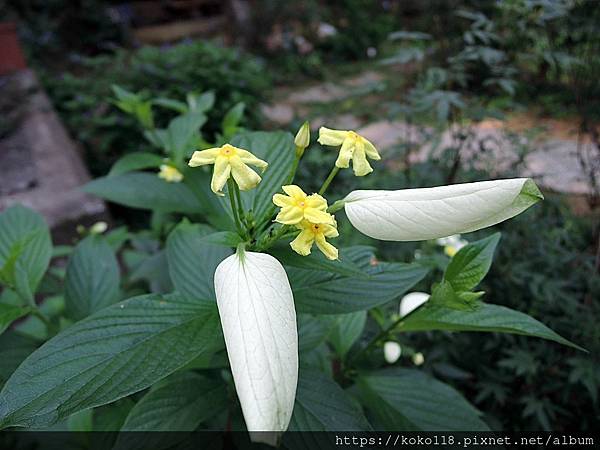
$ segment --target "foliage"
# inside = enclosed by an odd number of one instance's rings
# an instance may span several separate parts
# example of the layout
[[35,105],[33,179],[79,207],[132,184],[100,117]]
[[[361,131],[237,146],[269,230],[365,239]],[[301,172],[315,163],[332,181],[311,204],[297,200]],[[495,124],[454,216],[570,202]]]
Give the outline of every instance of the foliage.
[[[77,67],[70,72],[59,75],[47,72],[41,78],[55,106],[71,133],[84,146],[89,167],[94,175],[104,175],[112,164],[125,153],[145,151],[147,145],[137,131],[136,119],[120,111],[110,102],[112,85],[116,84],[140,96],[144,100],[166,98],[181,101],[190,92],[197,94],[211,92],[214,96],[214,104],[206,110],[206,121],[204,128],[207,139],[213,139],[220,130],[225,115],[235,104],[244,103],[248,112],[246,119],[249,124],[255,124],[258,118],[257,106],[268,83],[268,79],[257,61],[235,50],[224,48],[205,42],[184,43],[167,48],[145,47],[131,53],[125,50],[118,50],[111,54],[82,59]],[[168,108],[162,108],[155,112],[157,125],[168,120],[174,115]]]
[[[233,391],[216,305],[220,284],[213,280],[213,269],[239,246],[274,254],[285,266],[298,311],[300,376],[290,430],[448,429],[463,430],[467,422],[469,429],[486,430],[492,425],[456,389],[415,368],[399,367],[387,370],[380,350],[384,340],[411,338],[410,330],[498,331],[538,337],[577,347],[525,313],[483,302],[477,288],[490,268],[498,234],[465,246],[449,262],[442,277],[427,275],[438,267],[425,261],[406,263],[376,260],[373,247],[351,246],[341,248],[338,262],[314,254],[303,258],[276,243],[293,235],[282,225],[271,225],[275,213],[270,201],[294,171],[302,152],[294,148],[292,135],[281,132],[244,132],[220,136],[270,162],[268,174],[256,190],[220,198],[208,189],[208,173],[202,168],[191,169],[184,164],[192,148],[202,141],[197,121],[188,119],[199,111],[200,97],[190,96],[187,102],[161,100],[162,106],[177,108],[180,113],[165,129],[154,128],[136,94],[117,89],[117,103],[146,125],[145,138],[184,174],[181,182],[169,182],[146,170],[156,166],[127,156],[117,162],[108,176],[90,183],[88,190],[118,203],[153,210],[152,228],[134,234],[122,228],[103,235],[94,227],[72,248],[54,248],[54,255],[69,255],[66,270],[48,264],[52,250],[44,223],[36,213],[19,206],[0,213],[0,242],[3,291],[0,304],[7,308],[23,308],[19,315],[1,314],[5,329],[20,315],[30,315],[0,336],[0,351],[17,338],[36,343],[17,354],[2,379],[4,387],[0,395],[0,426],[47,427],[60,422],[76,426],[75,414],[92,408],[91,429],[98,429],[99,418],[112,413],[114,430],[243,428],[240,409],[227,393]],[[398,298],[418,283],[434,292],[429,304],[400,320],[396,315]],[[117,406],[124,396],[130,398],[125,414]],[[45,298],[40,307],[31,298],[36,291]],[[119,436],[117,444],[126,448],[128,435]],[[176,185],[180,191],[168,201],[169,190]],[[144,187],[123,189],[129,183],[144,183]],[[586,377],[580,368],[571,377]],[[422,339],[436,335],[418,333]],[[169,138],[173,126],[179,131]],[[25,225],[14,228],[15,221]]]

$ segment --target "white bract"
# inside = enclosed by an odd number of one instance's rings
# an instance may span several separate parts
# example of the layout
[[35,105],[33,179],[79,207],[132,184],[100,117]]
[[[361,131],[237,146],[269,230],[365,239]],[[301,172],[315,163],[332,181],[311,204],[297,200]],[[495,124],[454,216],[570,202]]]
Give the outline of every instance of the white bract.
[[393,191],[377,190],[360,190],[351,192],[344,200],[344,208],[349,219],[353,226],[366,235],[376,239],[392,241],[414,241],[434,239],[461,233],[465,233],[488,227],[515,216],[544,197],[532,180],[525,178],[518,178],[451,185],[431,188],[409,189]]
[[293,409],[298,375],[298,342],[296,316],[291,288],[284,267],[273,257],[265,253],[241,252],[228,257],[217,267],[214,278],[217,303],[232,373],[246,424],[253,440],[275,445],[277,434],[259,432],[282,432],[287,429]]
[[399,309],[399,313],[400,317],[404,317],[417,308],[426,302],[427,302],[431,295],[423,292],[412,292],[407,294],[401,299]]

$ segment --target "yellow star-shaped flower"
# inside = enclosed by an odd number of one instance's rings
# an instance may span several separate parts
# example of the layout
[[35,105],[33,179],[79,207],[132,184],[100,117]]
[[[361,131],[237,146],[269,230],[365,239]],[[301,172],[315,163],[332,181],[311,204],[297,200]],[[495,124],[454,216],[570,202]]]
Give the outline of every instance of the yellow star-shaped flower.
[[226,144],[221,147],[213,148],[194,152],[188,164],[191,168],[206,165],[214,164],[213,174],[211,184],[211,188],[214,193],[218,195],[223,195],[222,190],[228,179],[232,176],[241,191],[246,191],[252,189],[260,183],[261,177],[253,170],[247,164],[260,168],[262,173],[267,168],[268,163],[258,158],[248,151],[240,148],[235,147],[229,144]]
[[353,131],[333,130],[322,126],[319,130],[319,135],[318,142],[323,145],[332,146],[341,146],[339,154],[335,164],[338,168],[348,168],[350,160],[352,160],[353,170],[356,176],[364,176],[374,171],[368,162],[367,157],[373,160],[380,160],[381,158],[378,152],[372,143],[365,138]]
[[302,231],[290,244],[291,248],[300,255],[305,256],[311,253],[311,248],[315,242],[319,249],[328,259],[333,260],[338,259],[338,250],[331,244],[326,241],[326,238],[333,238],[339,236],[337,229],[337,224],[334,219],[332,224],[316,224],[305,220],[295,226]]
[[333,225],[322,223],[311,223],[306,219],[295,226],[301,231],[299,235],[290,243],[290,247],[297,253],[303,256],[310,255],[310,250],[315,242],[320,251],[329,259],[338,259],[338,249],[324,239],[338,237],[337,224],[334,218]]
[[160,170],[158,174],[158,177],[168,182],[173,183],[178,183],[182,181],[184,177],[178,169],[174,167],[167,164],[160,165]]
[[325,198],[318,194],[307,195],[301,188],[295,185],[287,185],[282,187],[283,191],[288,195],[278,194],[273,195],[273,203],[281,209],[275,220],[280,223],[289,225],[298,224],[303,220],[307,220],[313,223],[333,224],[334,220],[332,215],[326,212],[328,206]]

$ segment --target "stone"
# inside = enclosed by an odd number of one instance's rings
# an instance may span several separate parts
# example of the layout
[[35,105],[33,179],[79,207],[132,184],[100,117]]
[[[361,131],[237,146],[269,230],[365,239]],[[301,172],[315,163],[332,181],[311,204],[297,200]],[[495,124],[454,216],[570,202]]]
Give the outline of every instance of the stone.
[[108,216],[104,202],[99,199],[83,193],[79,188],[91,179],[75,145],[68,135],[45,94],[41,89],[33,72],[29,70],[24,70],[12,75],[20,88],[25,110],[10,135],[0,141],[0,152],[3,156],[2,162],[8,165],[2,165],[2,192],[0,196],[0,211],[13,204],[19,203],[31,208],[42,214],[51,227],[57,227],[70,222],[90,223],[99,219],[106,220]]

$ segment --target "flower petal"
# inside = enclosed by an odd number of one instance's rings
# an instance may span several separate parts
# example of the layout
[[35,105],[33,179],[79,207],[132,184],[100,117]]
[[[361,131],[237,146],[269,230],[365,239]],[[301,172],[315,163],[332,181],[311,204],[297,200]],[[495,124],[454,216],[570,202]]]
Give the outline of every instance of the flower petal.
[[244,149],[236,148],[236,155],[240,157],[241,161],[246,164],[249,164],[259,168],[263,172],[268,166],[267,162],[258,158],[250,152]]
[[326,212],[311,208],[305,208],[303,214],[305,219],[315,224],[334,224],[334,217],[330,214]]
[[245,191],[255,188],[261,181],[261,177],[253,170],[248,166],[242,162],[240,158],[237,155],[230,158],[229,159],[230,162],[232,175],[238,186],[240,190]]
[[355,176],[364,176],[374,171],[367,160],[363,144],[359,143],[356,147],[352,159],[353,169]]
[[274,194],[272,199],[274,204],[279,207],[293,206],[296,202],[292,197],[286,196],[282,194]]
[[291,225],[293,224],[297,224],[304,219],[304,212],[301,208],[294,206],[288,206],[282,208],[278,215],[276,216],[275,221],[279,223]]
[[213,148],[200,151],[195,151],[192,156],[188,164],[191,167],[196,167],[205,165],[214,164],[217,156],[218,156],[221,148]]
[[335,166],[342,168],[349,168],[349,161],[352,159],[355,148],[355,141],[351,139],[344,140],[335,163]]
[[363,233],[375,239],[395,241],[413,241],[434,239],[459,233],[466,233],[493,225],[513,217],[544,198],[532,179],[520,178],[451,185],[432,188],[412,189],[393,191],[373,190],[353,191],[345,199],[345,211],[352,225]]
[[320,127],[319,131],[319,135],[318,142],[323,145],[332,146],[337,146],[341,145],[346,138],[348,132],[340,130],[335,130],[324,127]]
[[293,409],[298,375],[298,342],[296,316],[291,288],[285,270],[274,257],[262,253],[247,252],[228,257],[216,268],[214,280],[217,303],[229,359],[237,393],[247,428],[250,432],[252,440],[274,444],[274,435],[260,432],[282,432],[287,429]]
[[363,136],[362,141],[363,141],[366,154],[370,159],[375,160],[380,160],[381,158],[377,150],[373,144],[365,138]]
[[217,157],[216,159],[211,182],[211,189],[215,194],[223,196],[222,190],[227,181],[230,177],[231,169],[228,158],[224,157]]
[[316,209],[322,211],[326,211],[327,209],[327,201],[325,198],[318,194],[312,194],[308,196],[307,196],[305,200],[306,205],[307,207]]
[[282,186],[283,191],[288,195],[296,199],[298,199],[302,200],[306,198],[306,194],[304,192],[299,186],[295,185],[285,185],[287,186]]
[[311,248],[314,242],[315,237],[313,232],[309,230],[302,230],[299,234],[290,244],[291,248],[297,253],[303,256],[305,256],[311,253]]
[[401,299],[399,309],[399,314],[401,318],[405,316],[429,300],[430,296],[429,294],[422,292],[412,292],[407,294]]
[[338,249],[331,244],[326,241],[323,234],[319,234],[315,236],[315,240],[316,244],[319,249],[328,259],[333,260],[338,260]]

